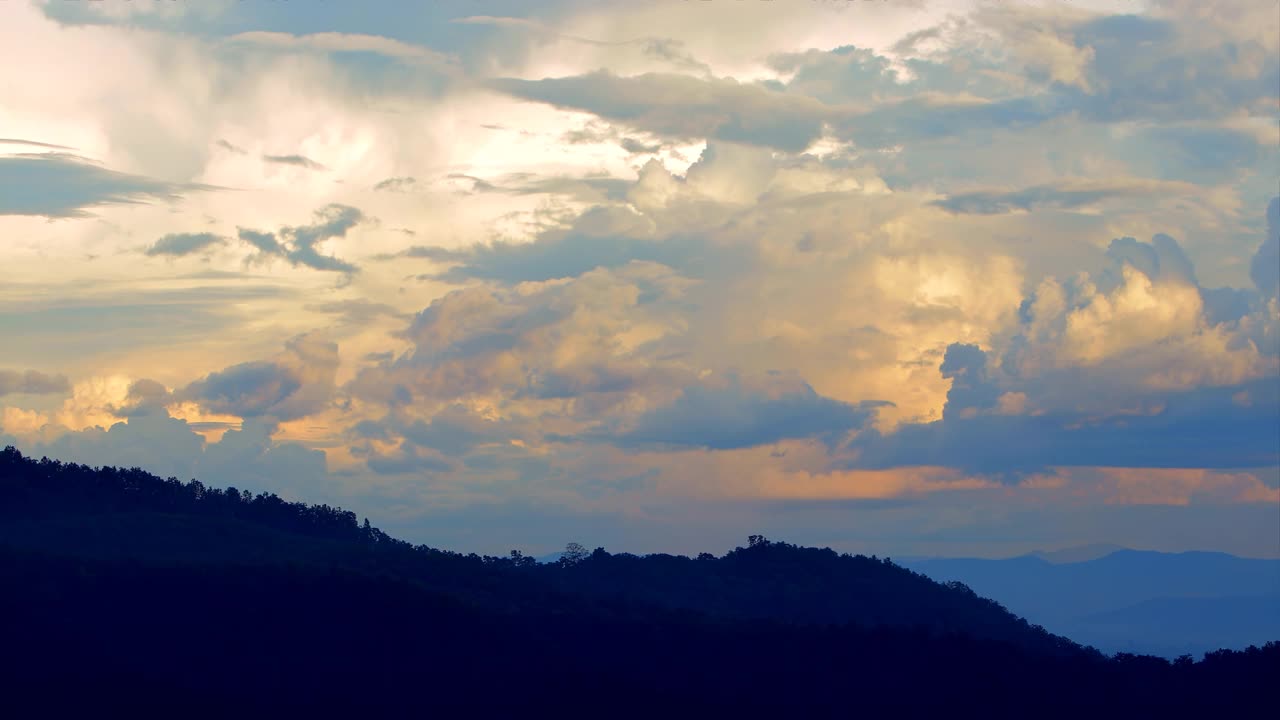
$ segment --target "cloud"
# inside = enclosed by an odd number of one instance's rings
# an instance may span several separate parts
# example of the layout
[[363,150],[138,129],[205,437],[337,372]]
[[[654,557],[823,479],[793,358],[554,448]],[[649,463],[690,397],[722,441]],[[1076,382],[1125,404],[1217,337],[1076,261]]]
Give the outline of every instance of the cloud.
[[374,191],[403,192],[408,192],[414,189],[416,185],[416,178],[405,176],[388,178],[377,183],[374,187]]
[[397,475],[411,473],[417,474],[426,473],[445,473],[452,470],[453,466],[446,461],[426,453],[421,453],[415,450],[407,451],[397,450],[386,453],[376,453],[367,458],[366,464],[369,469],[378,474],[385,475]]
[[216,146],[239,155],[243,155],[248,152],[242,148],[231,143],[223,139],[218,139],[215,143]]
[[[1022,305],[1023,329],[1011,342],[1001,362],[1026,376],[1075,368],[1094,368],[1097,375],[1111,377],[1118,389],[1127,383],[1134,391],[1237,384],[1280,370],[1272,350],[1277,319],[1254,294],[1203,290],[1198,283],[1193,267],[1174,239],[1158,234],[1148,245],[1127,237],[1114,240],[1107,251],[1110,264],[1092,275],[1083,274],[1064,282],[1046,277]],[[1238,305],[1230,314],[1224,303]],[[1226,322],[1214,321],[1226,313]]]
[[177,394],[178,399],[195,401],[214,413],[234,415],[243,418],[268,418],[278,421],[292,420],[318,412],[329,403],[334,389],[334,380],[339,361],[337,344],[308,335],[301,335],[290,340],[281,354],[273,361],[255,361],[237,364],[193,382]]
[[135,358],[154,357],[159,353],[197,352],[210,338],[242,326],[249,316],[243,306],[285,300],[295,291],[281,286],[239,283],[191,284],[174,288],[136,285],[132,287],[98,287],[89,297],[61,296],[29,302],[16,306],[0,307],[0,335],[25,338],[26,342],[7,349],[9,357],[28,365],[72,364],[87,372],[97,372],[104,355]]
[[[10,406],[5,406],[0,413],[0,444],[9,445],[14,443],[18,437],[38,437],[44,429],[48,427],[49,419],[47,415],[39,412]],[[6,435],[14,436],[13,440],[7,439]]]
[[700,447],[720,450],[758,446],[796,438],[818,438],[831,444],[864,425],[873,414],[868,407],[858,407],[819,396],[808,384],[800,383],[793,387],[745,387],[738,377],[732,375],[724,385],[698,385],[687,387],[672,404],[652,410],[636,419],[634,427],[620,434],[616,441],[623,445],[636,446],[654,445]]
[[952,380],[944,410],[944,421],[952,413],[959,413],[966,410],[987,409],[995,406],[999,400],[998,391],[988,378],[986,354],[977,345],[956,343],[947,347],[942,363],[939,369],[942,377]]
[[113,413],[121,417],[133,417],[160,412],[165,412],[165,407],[174,399],[172,393],[162,384],[153,380],[144,378],[135,381],[129,386],[124,404],[113,409]]
[[496,90],[521,98],[570,109],[583,110],[657,134],[677,138],[712,138],[735,142],[746,142],[794,152],[803,150],[821,135],[824,123],[839,114],[836,110],[810,98],[790,96],[758,84],[740,83],[732,79],[699,79],[683,75],[650,73],[634,77],[619,77],[603,71],[586,75],[536,80],[503,79],[491,81],[490,86]]
[[787,91],[817,98],[829,104],[837,104],[854,100],[874,100],[898,96],[910,91],[888,57],[876,54],[873,50],[851,46],[842,46],[829,51],[812,49],[801,52],[778,53],[768,58],[768,65],[778,73],[791,75],[785,84]]
[[465,251],[440,251],[434,248],[423,248],[426,252],[417,256],[457,264],[433,277],[450,282],[463,282],[470,279],[494,280],[506,283],[541,281],[577,276],[596,268],[617,268],[634,261],[649,261],[677,267],[686,266],[706,251],[704,245],[695,239],[677,239],[661,242],[622,236],[598,237],[572,232],[550,232],[531,243],[495,243],[477,246]]
[[[1189,14],[1162,19],[1099,18],[1087,21],[1073,28],[1079,43],[1093,49],[1093,75],[1096,92],[1086,98],[1077,98],[1080,108],[1094,118],[1111,121],[1137,117],[1154,120],[1220,117],[1230,113],[1232,108],[1247,107],[1260,99],[1280,96],[1280,59],[1273,48],[1264,48],[1256,42],[1239,37],[1216,22],[1203,23]],[[1259,14],[1258,21],[1274,26],[1274,19]]]
[[353,426],[350,433],[356,441],[352,453],[364,457],[369,468],[381,474],[394,474],[419,470],[442,472],[453,468],[451,461],[464,460],[483,446],[506,447],[519,433],[509,422],[486,420],[462,404],[449,404],[428,419],[409,419],[396,412],[377,421],[365,420]]
[[1194,468],[1099,468],[1094,470],[1074,470],[1067,473],[1068,482],[1078,490],[1086,490],[1101,497],[1107,505],[1159,505],[1186,506],[1196,503],[1228,504],[1233,503],[1255,503],[1275,505],[1280,502],[1280,488],[1271,487],[1254,472],[1225,472]]
[[198,401],[215,412],[236,414],[243,417],[254,417],[266,414],[274,406],[286,400],[301,388],[301,381],[288,369],[269,362],[250,362],[236,365],[208,376],[188,386],[185,395]]
[[946,464],[972,472],[1019,480],[1054,467],[1083,466],[1185,468],[1251,468],[1280,466],[1280,417],[1275,413],[1280,391],[1274,379],[1280,368],[1280,347],[1273,341],[1279,318],[1252,289],[1200,288],[1193,265],[1174,238],[1160,234],[1147,243],[1130,238],[1115,239],[1107,249],[1108,266],[1062,283],[1049,277],[1022,304],[1019,330],[988,351],[972,344],[951,344],[938,370],[951,384],[941,421],[903,425],[892,433],[866,432],[854,439],[849,467],[886,468],[912,464]]
[[304,306],[306,310],[339,316],[342,322],[349,325],[366,326],[382,317],[408,319],[409,315],[388,304],[372,302],[362,298],[357,298]]
[[48,394],[65,393],[70,390],[70,384],[67,377],[63,375],[52,375],[34,370],[19,371],[7,370],[0,370],[0,396],[11,394]]
[[[502,440],[501,424],[484,421],[465,411],[459,412],[457,406],[453,406],[445,411],[436,415],[428,422],[418,421],[404,429],[405,438],[418,446],[433,449],[447,456],[457,456],[469,453],[482,443],[487,441]],[[483,427],[487,424],[499,426],[497,428]]]
[[[674,330],[672,313],[682,291],[682,283],[667,268],[645,263],[632,263],[616,269],[596,268],[568,282],[531,283],[520,287],[471,287],[446,294],[417,315],[400,335],[412,349],[378,365],[362,369],[342,391],[365,408],[387,407],[394,415],[377,421],[394,436],[444,451],[439,443],[454,443],[463,431],[496,438],[515,438],[534,443],[544,434],[578,434],[627,412],[628,406],[656,391],[659,399],[676,377],[692,378],[675,360],[664,358],[658,340]],[[439,415],[458,403],[486,418],[485,423],[459,413]],[[498,418],[481,409],[500,401],[503,410]]]
[[1251,260],[1250,269],[1250,277],[1264,298],[1280,298],[1280,197],[1276,197],[1269,202],[1266,213],[1266,235]]
[[162,201],[172,202],[181,199],[184,193],[213,190],[211,186],[196,184],[167,182],[109,170],[80,157],[62,153],[43,153],[0,156],[0,215],[35,215],[53,218],[89,217],[88,209],[115,204],[135,204]]
[[97,427],[75,432],[64,432],[53,440],[17,441],[17,446],[30,455],[55,457],[63,461],[123,467],[142,467],[153,473],[184,480],[194,478],[210,485],[280,493],[288,499],[307,499],[311,502],[334,501],[334,486],[328,479],[324,453],[295,443],[272,441],[272,424],[251,420],[241,429],[229,429],[218,443],[206,443],[190,423],[170,416],[161,408],[152,412],[134,413],[124,422],[118,422],[106,429]]
[[0,144],[12,144],[43,148],[50,150],[67,151],[72,151],[75,149],[70,147],[42,142],[13,138],[0,138]]
[[1073,209],[1094,205],[1114,197],[1150,195],[1189,194],[1198,189],[1185,183],[1140,181],[1081,181],[1077,180],[1026,188],[1014,191],[979,191],[954,194],[933,204],[956,214],[992,214],[1007,213],[1015,210],[1030,211],[1044,208]]
[[273,233],[267,233],[238,227],[238,238],[258,250],[261,255],[268,256],[272,255],[287,256],[287,249],[275,237]]
[[162,237],[144,251],[147,256],[170,256],[179,257],[205,250],[215,245],[222,244],[227,240],[221,236],[211,233],[172,233]]
[[345,237],[350,230],[367,219],[359,209],[339,204],[331,204],[315,212],[315,222],[310,225],[281,228],[277,233],[269,233],[243,228],[238,228],[238,237],[258,250],[257,258],[281,257],[295,266],[300,265],[319,270],[352,274],[359,271],[355,265],[332,256],[320,254],[315,247],[328,240]]
[[415,245],[393,254],[380,256],[376,259],[391,259],[400,257],[419,258],[433,260],[439,262],[458,262],[463,261],[470,256],[467,251],[455,250],[437,246]]
[[[73,144],[105,165],[54,154],[12,156],[90,180],[79,196],[42,193],[30,172],[0,198],[61,217],[96,211],[98,219],[49,226],[42,216],[6,217],[0,259],[15,284],[0,299],[0,335],[29,341],[6,346],[5,362],[78,376],[69,398],[35,396],[4,410],[5,429],[30,443],[85,429],[57,451],[159,464],[209,481],[303,483],[377,508],[388,526],[473,547],[502,538],[559,537],[569,526],[639,543],[727,543],[765,527],[829,542],[944,548],[943,540],[1006,555],[1029,538],[1076,539],[1088,526],[1167,546],[1188,526],[1206,543],[1227,526],[1238,548],[1275,538],[1276,516],[1216,509],[1220,503],[1264,506],[1277,463],[1274,378],[1280,371],[1277,242],[1256,213],[1275,193],[1278,39],[1274,7],[1230,0],[1212,5],[1172,0],[1124,17],[1065,5],[990,4],[960,11],[871,2],[857,13],[759,2],[729,15],[684,5],[621,7],[572,4],[450,24],[451,4],[391,10],[354,27],[339,7],[206,9],[18,7],[9,26],[23,62],[0,78],[21,107],[8,134]],[[342,339],[341,356],[320,333],[275,355],[263,330],[294,333],[316,325]],[[281,262],[342,276],[299,272],[268,288],[238,265]],[[164,263],[136,262],[142,253],[207,256],[208,272],[173,276]],[[174,184],[188,179],[245,189],[229,197]],[[51,23],[42,13],[90,13],[92,24]],[[56,61],[71,49],[90,60],[72,73]],[[191,228],[229,237],[218,253]],[[426,242],[414,246],[394,228],[413,227]],[[65,150],[24,141],[14,151]],[[321,159],[333,173],[302,172]]]
[[329,256],[320,255],[315,249],[316,245],[329,239],[345,237],[348,231],[366,218],[356,207],[336,205],[330,205],[316,213],[317,222],[311,225],[281,229],[281,234],[291,240],[292,248],[287,256],[291,262],[322,270],[330,270],[350,273],[357,271],[354,266]]
[[283,32],[253,31],[231,36],[224,41],[229,44],[251,45],[269,49],[334,53],[371,53],[419,64],[442,71],[454,72],[456,68],[453,59],[430,48],[381,36],[355,33],[327,32],[297,35]]
[[304,156],[295,154],[293,155],[263,155],[262,160],[269,163],[289,165],[315,171],[328,171],[326,166]]
[[1223,388],[1151,394],[1144,408],[1100,418],[1090,413],[1064,409],[1029,415],[983,415],[950,417],[936,423],[904,426],[887,436],[873,431],[860,436],[852,445],[858,455],[848,466],[862,468],[887,468],[916,465],[943,465],[1016,482],[1054,467],[1099,466],[1142,468],[1170,468],[1191,467],[1224,469],[1280,466],[1280,420],[1272,411],[1255,407],[1243,408],[1231,398],[1243,393],[1261,403],[1280,403],[1275,382],[1261,380]]
[[624,137],[619,141],[620,146],[629,153],[638,154],[651,154],[656,153],[662,149],[662,145],[658,143],[645,143],[635,138],[629,137]]

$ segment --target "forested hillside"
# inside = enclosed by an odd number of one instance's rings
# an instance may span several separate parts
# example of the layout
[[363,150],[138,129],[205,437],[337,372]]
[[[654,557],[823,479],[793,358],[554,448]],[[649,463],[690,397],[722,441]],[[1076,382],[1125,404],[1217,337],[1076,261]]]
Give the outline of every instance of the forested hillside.
[[1280,645],[1211,654],[1199,662],[1127,656],[1109,658],[1030,625],[958,584],[942,585],[883,560],[777,543],[758,537],[722,557],[636,556],[573,548],[558,563],[540,564],[516,552],[504,558],[459,554],[396,541],[347,511],[156,477],[139,470],[98,469],[24,457],[11,448],[0,454],[0,578],[4,588],[5,695],[21,706],[47,711],[105,707],[241,714],[350,710],[455,712],[539,707],[611,715],[661,711],[682,716],[779,713],[796,716],[942,712],[958,703],[1006,716],[1073,716],[1104,711],[1219,716],[1269,699],[1269,684],[1280,667]]

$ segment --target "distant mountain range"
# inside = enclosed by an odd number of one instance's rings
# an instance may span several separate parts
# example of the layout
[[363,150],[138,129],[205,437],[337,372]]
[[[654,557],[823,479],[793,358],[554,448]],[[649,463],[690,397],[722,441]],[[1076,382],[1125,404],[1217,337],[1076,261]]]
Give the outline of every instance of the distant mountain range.
[[1039,552],[1007,559],[915,558],[896,562],[939,581],[959,581],[1047,629],[1108,652],[1131,652],[1173,657],[1186,653],[1195,655],[1223,647],[1241,647],[1280,636],[1280,560],[1243,558],[1216,552],[1167,553],[1126,549],[1112,545],[1097,545],[1051,552]]

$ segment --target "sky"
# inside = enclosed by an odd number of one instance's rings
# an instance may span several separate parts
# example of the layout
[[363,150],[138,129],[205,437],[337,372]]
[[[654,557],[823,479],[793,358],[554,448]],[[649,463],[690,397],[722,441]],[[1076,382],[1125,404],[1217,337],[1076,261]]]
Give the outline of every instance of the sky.
[[996,557],[1094,543],[1280,558],[1280,4],[1274,0],[788,0],[477,2],[6,0],[0,10],[0,298],[0,443],[67,461],[142,467],[155,473],[346,507],[403,539],[470,553],[551,552],[572,541],[617,552],[723,552],[753,535],[868,554]]

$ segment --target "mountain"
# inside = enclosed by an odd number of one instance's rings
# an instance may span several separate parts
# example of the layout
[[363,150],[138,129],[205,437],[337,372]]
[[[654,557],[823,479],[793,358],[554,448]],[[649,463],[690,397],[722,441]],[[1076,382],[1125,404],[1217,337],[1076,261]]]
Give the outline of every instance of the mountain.
[[0,633],[0,692],[16,715],[251,716],[440,714],[478,716],[542,713],[597,716],[930,715],[977,707],[991,717],[1070,717],[1104,708],[1122,714],[1157,712],[1168,717],[1246,711],[1270,699],[1269,680],[1280,665],[1280,644],[1210,654],[1199,663],[1126,655],[1110,658],[1032,625],[958,583],[941,584],[886,561],[769,541],[759,536],[721,557],[637,556],[571,547],[553,564],[514,552],[505,558],[458,554],[397,541],[346,511],[155,477],[137,469],[96,468],[25,458],[10,447],[0,455]]
[[1280,594],[1254,596],[1196,597],[1162,597],[1144,601],[1134,605],[1075,618],[1063,625],[1074,639],[1109,651],[1145,653],[1168,657],[1190,654],[1194,655],[1223,647],[1242,648],[1258,642],[1260,637],[1273,638],[1280,637]]
[[178,565],[299,565],[378,574],[420,584],[482,606],[498,609],[533,607],[549,602],[616,608],[626,605],[695,612],[735,620],[771,620],[818,625],[854,623],[863,626],[929,627],[940,632],[961,632],[1045,652],[1082,652],[1075,644],[1031,625],[962,586],[941,584],[888,562],[758,539],[721,557],[610,554],[601,550],[568,562],[543,563],[518,553],[506,558],[469,556],[396,541],[339,509],[287,503],[272,495],[254,495],[231,488],[224,491],[157,478],[138,470],[100,469],[27,460],[14,452],[6,455],[9,479],[2,488],[0,542],[15,549],[112,562],[125,561],[163,567]]
[[1036,551],[1029,554],[1054,564],[1059,564],[1085,562],[1101,558],[1121,550],[1127,550],[1123,546],[1107,543],[1100,543],[1066,548],[1053,551]]
[[[1119,549],[1091,559],[1071,562],[1051,561],[1042,553],[1000,560],[974,559],[914,559],[903,564],[938,581],[961,581],[983,595],[999,600],[1012,611],[1050,629],[1109,652],[1145,652],[1171,657],[1185,653],[1197,654],[1223,647],[1242,647],[1274,637],[1280,616],[1280,560],[1241,558],[1222,553],[1204,552],[1167,553]],[[1061,554],[1054,558],[1087,556],[1099,548]]]

